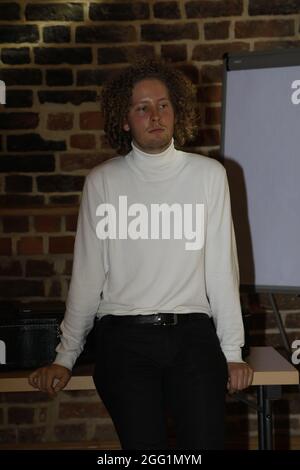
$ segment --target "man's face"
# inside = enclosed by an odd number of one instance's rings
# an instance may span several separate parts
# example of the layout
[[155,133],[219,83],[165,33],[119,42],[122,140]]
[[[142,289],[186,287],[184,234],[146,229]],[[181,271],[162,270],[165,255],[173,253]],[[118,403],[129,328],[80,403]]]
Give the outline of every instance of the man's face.
[[134,85],[132,92],[131,103],[127,117],[124,123],[123,130],[131,132],[132,138],[135,145],[144,152],[154,154],[159,153],[166,149],[169,145],[173,136],[174,128],[174,111],[167,88],[164,83],[157,79],[144,79]]

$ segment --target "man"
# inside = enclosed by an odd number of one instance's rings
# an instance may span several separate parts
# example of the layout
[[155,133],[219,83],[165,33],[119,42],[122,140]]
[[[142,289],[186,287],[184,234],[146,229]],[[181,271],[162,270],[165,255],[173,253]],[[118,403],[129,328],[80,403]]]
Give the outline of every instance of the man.
[[33,386],[52,394],[62,389],[70,378],[73,366],[97,315],[97,349],[94,379],[97,390],[111,416],[124,449],[167,449],[166,414],[168,410],[173,416],[178,448],[203,449],[221,449],[224,445],[224,414],[226,387],[231,392],[244,389],[251,384],[253,373],[250,367],[242,361],[243,329],[239,297],[239,280],[236,247],[231,215],[229,190],[223,165],[213,159],[176,150],[174,144],[182,146],[195,130],[195,93],[192,84],[177,70],[157,60],[143,61],[129,67],[104,88],[103,95],[105,130],[110,144],[124,154],[106,161],[92,170],[86,179],[82,198],[75,244],[73,270],[62,329],[62,336],[55,363],[34,372],[28,379]]

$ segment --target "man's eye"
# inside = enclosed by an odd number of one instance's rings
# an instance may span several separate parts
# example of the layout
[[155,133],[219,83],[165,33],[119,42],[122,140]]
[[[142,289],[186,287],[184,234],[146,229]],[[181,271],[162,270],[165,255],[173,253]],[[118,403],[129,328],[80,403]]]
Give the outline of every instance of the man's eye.
[[160,108],[163,109],[164,109],[168,107],[168,103],[162,103],[161,105],[160,103]]
[[137,108],[137,111],[140,112],[146,112],[147,110],[147,106],[141,106]]

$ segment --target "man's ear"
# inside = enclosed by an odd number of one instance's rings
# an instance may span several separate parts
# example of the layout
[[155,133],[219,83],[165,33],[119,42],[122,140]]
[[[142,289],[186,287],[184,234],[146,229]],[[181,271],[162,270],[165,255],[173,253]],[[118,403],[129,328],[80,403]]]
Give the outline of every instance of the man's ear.
[[130,127],[128,122],[125,120],[123,126],[123,131],[124,129],[127,133],[128,132],[130,131]]

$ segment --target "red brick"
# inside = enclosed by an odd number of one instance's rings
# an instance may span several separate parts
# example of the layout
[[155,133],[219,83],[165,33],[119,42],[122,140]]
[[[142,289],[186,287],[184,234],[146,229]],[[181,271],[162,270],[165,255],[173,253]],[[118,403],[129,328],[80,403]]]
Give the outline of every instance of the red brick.
[[149,7],[148,2],[131,1],[125,2],[110,2],[102,1],[97,3],[91,3],[89,13],[89,18],[94,21],[129,21],[140,20],[149,18]]
[[88,153],[79,152],[77,153],[65,153],[59,156],[60,165],[61,171],[72,171],[80,169],[90,169],[101,163],[103,161],[111,157],[111,155],[102,152],[98,152]]
[[196,40],[199,39],[199,34],[198,25],[196,22],[192,22],[180,24],[181,23],[175,23],[143,24],[141,27],[141,37],[142,41],[167,41],[188,39],[192,39]]
[[[29,47],[23,47],[15,48],[11,47],[13,48],[3,48],[2,51],[2,61],[6,64],[17,65],[26,64],[30,64]],[[9,100],[8,103],[10,103]]]
[[54,274],[54,263],[47,260],[27,260],[26,262],[25,269],[26,277],[45,277],[50,276]]
[[49,86],[57,86],[55,87],[64,86],[69,86],[73,85],[73,73],[71,69],[63,68],[59,69],[55,68],[57,69],[52,69],[46,70],[46,85]]
[[91,48],[87,47],[51,47],[35,47],[33,53],[34,51],[34,55],[35,63],[38,64],[43,65],[47,64],[51,65],[66,64],[74,65],[81,64],[88,64],[92,62],[92,53]]
[[61,227],[61,218],[60,216],[50,215],[46,216],[42,215],[43,216],[35,216],[34,221],[34,226],[36,231],[39,232],[43,232],[47,233],[52,232],[56,232],[60,231]]
[[80,129],[87,130],[102,130],[103,128],[103,116],[101,112],[100,112],[94,111],[96,112],[84,112],[80,114]]
[[205,123],[209,125],[216,125],[221,123],[221,107],[208,107],[207,109],[206,107],[205,119]]
[[43,254],[43,238],[41,237],[25,237],[18,240],[17,245],[17,250],[18,254],[26,255],[30,255]]
[[72,28],[65,26],[61,25],[57,25],[55,26],[45,26],[43,29],[43,39],[45,43],[64,43],[70,42],[71,37],[71,33],[70,29]]
[[45,426],[38,426],[40,427],[24,428],[19,429],[18,434],[18,439],[20,443],[35,443],[44,442],[47,429]]
[[47,128],[50,130],[67,130],[72,129],[73,125],[74,114],[72,113],[58,113],[54,114],[50,114],[48,115]]
[[20,6],[15,2],[10,2],[12,1],[8,2],[7,2],[0,4],[0,16],[2,21],[9,20],[19,20],[20,18]]
[[107,411],[102,403],[98,401],[99,402],[89,403],[78,402],[70,403],[61,403],[59,409],[59,419],[82,418],[86,418],[86,419],[106,417],[108,416]]
[[[274,296],[278,308],[281,310],[294,309],[300,310],[300,297],[296,294],[277,294]],[[270,309],[271,308],[270,299],[268,295],[266,295],[260,294],[259,299],[261,308],[265,309],[266,308]]]
[[287,49],[300,48],[300,40],[284,40],[280,41],[273,40],[275,41],[259,41],[255,42],[254,46],[254,50],[258,50],[279,49]]
[[271,37],[290,36],[295,35],[295,24],[294,20],[254,20],[252,21],[240,21],[236,22],[235,27],[235,37],[239,38]]
[[10,130],[17,129],[36,129],[39,123],[39,116],[37,113],[27,112],[12,112],[10,113],[0,113],[0,129],[6,129]]
[[92,85],[100,87],[108,80],[116,76],[116,75],[122,68],[97,68],[93,67],[95,68],[78,70],[77,75],[77,85],[80,86],[92,86]]
[[16,443],[17,441],[17,429],[7,428],[2,428],[0,431],[0,444]]
[[75,232],[77,227],[77,224],[78,214],[71,214],[73,215],[69,215],[65,216],[65,226],[67,231],[70,231]]
[[129,46],[128,45],[123,47],[122,46],[112,47],[103,47],[99,48],[97,54],[98,64],[127,63],[133,60],[138,57],[142,57],[155,58],[155,51],[153,46],[149,45]]
[[204,83],[211,83],[222,82],[223,78],[223,65],[203,65],[201,68],[200,72],[201,76],[201,82]]
[[76,135],[72,135],[70,138],[70,146],[74,148],[83,149],[91,149],[95,148],[96,144],[95,137],[93,134],[78,134]]
[[21,216],[17,217],[13,216],[7,216],[3,217],[3,230],[5,233],[18,232],[27,232],[29,228],[29,218],[26,216]]
[[3,259],[2,261],[1,259],[0,270],[0,276],[22,276],[22,267],[20,261],[9,259]]
[[168,44],[166,45],[162,45],[161,48],[161,54],[164,59],[170,60],[174,62],[183,61],[187,60],[187,48],[186,44]]
[[275,316],[273,313],[267,312],[260,312],[258,313],[252,313],[249,318],[249,324],[251,328],[251,330],[259,331],[260,330],[264,330],[268,328],[276,328],[276,321]]
[[218,22],[208,23],[204,24],[204,28],[205,38],[206,40],[221,39],[227,39],[229,36],[229,28],[230,22],[228,21],[220,21],[222,22]]
[[4,402],[11,403],[16,403],[23,404],[45,402],[50,402],[51,398],[49,398],[47,394],[46,394],[42,392],[37,391],[33,392],[17,392],[1,393]]
[[249,15],[276,15],[293,14],[300,13],[300,5],[298,0],[288,0],[284,1],[280,0],[249,0]]
[[298,330],[300,330],[300,313],[289,313],[286,317],[286,322],[285,324],[287,328],[294,328]]
[[155,3],[153,8],[154,10],[154,17],[164,19],[180,19],[181,16],[178,2],[172,1],[162,1],[164,2],[159,2]]
[[71,22],[83,20],[83,4],[67,3],[64,2],[60,3],[48,2],[44,5],[40,2],[37,4],[29,3],[26,7],[25,12],[26,20],[33,21],[44,21],[48,22],[55,21],[71,21]]
[[65,205],[78,206],[79,204],[79,196],[77,195],[55,195],[49,197],[49,202],[50,204],[59,205]]
[[81,192],[83,187],[84,181],[84,176],[80,175],[53,174],[55,175],[50,175],[44,176],[41,175],[36,177],[36,182],[38,191],[43,192],[65,192],[63,193],[70,192]]
[[61,285],[60,281],[56,280],[55,280],[51,282],[49,290],[48,297],[53,297],[57,298],[61,297]]
[[195,0],[186,2],[186,13],[188,18],[200,18],[215,17],[228,16],[241,15],[243,10],[243,0]]
[[44,407],[40,409],[38,414],[38,418],[39,422],[43,423],[46,422],[47,418],[48,409]]
[[8,410],[8,423],[11,424],[31,424],[33,423],[34,415],[34,408],[14,407],[10,407]]
[[72,273],[73,260],[72,262],[72,260],[66,260],[65,263],[65,267],[63,273],[65,275],[69,275],[69,277]]
[[12,254],[12,240],[9,238],[0,238],[0,255],[8,255]]
[[111,150],[111,148],[106,136],[107,135],[102,135],[101,137],[100,135],[100,140],[101,148],[107,150]]
[[33,297],[44,296],[44,285],[43,281],[38,280],[16,279],[12,282],[11,280],[0,280],[0,290],[5,294],[5,298],[10,298],[12,299],[24,297]]
[[33,180],[32,176],[24,175],[8,175],[5,179],[5,189],[6,193],[13,193],[11,194],[20,193],[31,193],[32,191],[33,184]]
[[130,42],[135,42],[137,39],[137,32],[134,26],[130,25],[127,26],[118,24],[118,26],[114,25],[88,26],[79,26],[76,28],[75,37],[76,42],[81,43],[98,43],[96,44],[112,43],[112,44],[121,42],[125,43]]
[[[13,85],[18,85],[16,86],[24,85],[28,86],[29,85],[40,85],[42,82],[42,74],[40,70],[31,68],[2,68],[1,75],[2,75],[1,79],[5,82],[6,86]],[[9,25],[6,27],[10,28],[13,26]],[[2,26],[1,30],[4,27]]]
[[40,134],[34,133],[26,133],[28,134],[8,135],[7,138],[7,147],[8,151],[16,152],[47,151],[62,151],[66,150],[66,144],[64,140],[52,140],[44,139]]
[[54,91],[50,90],[42,90],[37,92],[38,96],[39,102],[43,104],[46,103],[56,103],[63,104],[70,103],[74,105],[79,105],[86,102],[96,102],[97,96],[96,91],[90,90],[80,90],[62,90],[61,91],[57,90]]
[[238,42],[230,43],[224,42],[219,44],[208,44],[210,45],[204,44],[196,45],[193,50],[192,56],[192,60],[207,61],[218,60],[222,60],[225,53],[236,52],[248,51],[250,49],[250,45],[245,42]]
[[75,238],[72,236],[62,236],[60,237],[50,237],[49,240],[49,253],[73,253],[74,249],[74,244]]
[[66,442],[67,441],[81,441],[86,440],[87,436],[86,424],[82,423],[78,424],[60,425],[55,426],[54,430],[56,438],[60,441]]
[[195,144],[198,146],[206,147],[207,146],[216,146],[220,144],[220,138],[219,131],[216,129],[200,129],[195,139],[194,141],[193,139],[193,144]]
[[260,332],[258,333],[253,331],[251,334],[251,346],[271,346],[276,348],[280,348],[282,345],[282,341],[279,333],[273,334],[267,334],[264,332]]
[[[299,395],[298,395],[293,398],[295,399],[290,399],[289,404],[289,410],[291,414],[300,414],[300,406]],[[283,412],[286,418],[286,403],[285,405],[282,401],[281,405],[283,406]]]
[[[1,156],[1,161],[2,171],[8,172],[21,173],[26,172],[30,173],[43,172],[50,172],[55,170],[55,162],[54,155],[46,154],[39,154],[27,155],[26,153],[18,154],[10,154],[5,155]],[[24,204],[20,204],[19,201],[15,201],[12,205],[16,207],[20,205],[22,206],[27,205],[42,205],[44,199],[37,196],[35,196],[36,199],[40,199],[40,202],[35,201],[33,196],[25,196],[23,195],[18,198],[23,199],[27,202]],[[26,151],[24,147],[25,153]]]
[[198,98],[200,102],[210,102],[208,103],[217,102],[221,102],[222,98],[222,86],[216,85],[212,86],[210,86],[200,87],[198,91]]

